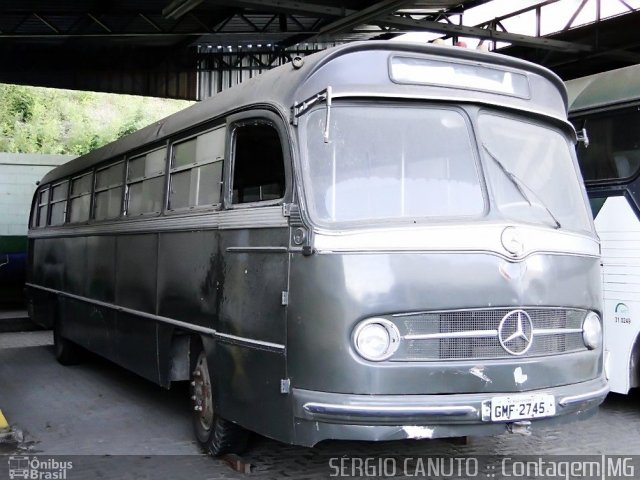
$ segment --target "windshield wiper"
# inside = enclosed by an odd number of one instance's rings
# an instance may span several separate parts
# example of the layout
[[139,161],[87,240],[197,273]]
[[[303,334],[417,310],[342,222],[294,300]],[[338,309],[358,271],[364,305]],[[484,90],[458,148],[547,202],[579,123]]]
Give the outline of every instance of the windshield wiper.
[[551,211],[544,203],[532,188],[528,186],[514,174],[508,170],[496,156],[490,150],[484,142],[482,146],[490,157],[515,187],[524,200],[531,206],[533,206],[533,204],[523,189],[525,188],[532,193],[536,200],[536,204],[540,205],[544,209],[555,224],[555,229],[561,229],[561,224]]

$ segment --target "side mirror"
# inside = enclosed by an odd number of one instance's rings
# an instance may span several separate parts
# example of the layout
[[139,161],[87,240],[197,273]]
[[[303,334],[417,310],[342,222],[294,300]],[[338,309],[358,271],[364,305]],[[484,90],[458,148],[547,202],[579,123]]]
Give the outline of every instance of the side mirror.
[[577,140],[578,142],[583,143],[585,148],[588,148],[589,144],[589,139],[586,128],[582,128],[582,129],[576,132]]

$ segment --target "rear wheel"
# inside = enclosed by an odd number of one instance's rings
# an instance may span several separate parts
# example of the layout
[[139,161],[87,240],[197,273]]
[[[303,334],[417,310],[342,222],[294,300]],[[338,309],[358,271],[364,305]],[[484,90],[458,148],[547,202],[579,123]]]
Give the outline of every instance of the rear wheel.
[[205,351],[200,351],[192,371],[191,387],[194,429],[196,437],[201,446],[209,453],[215,456],[231,453],[241,454],[246,448],[249,432],[241,427],[221,417],[216,413],[214,408],[212,383]]
[[54,348],[55,357],[60,364],[65,365],[75,365],[81,362],[83,353],[82,348],[76,344],[62,336],[60,330],[60,325],[59,321],[55,321],[53,330]]

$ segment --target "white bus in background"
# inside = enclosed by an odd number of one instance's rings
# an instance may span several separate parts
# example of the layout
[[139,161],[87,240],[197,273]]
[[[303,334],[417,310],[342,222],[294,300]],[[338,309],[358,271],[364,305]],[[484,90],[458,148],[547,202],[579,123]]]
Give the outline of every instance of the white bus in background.
[[578,157],[595,219],[595,226],[601,240],[603,271],[605,346],[605,366],[608,371],[611,391],[626,394],[632,388],[640,386],[640,64],[573,80],[567,82],[569,97],[569,116],[577,131],[585,130],[589,144],[578,143]]
[[37,187],[37,182],[50,170],[74,158],[72,155],[34,154],[10,153],[0,152],[0,309],[20,309],[24,307],[25,299],[23,294],[24,288],[26,269],[28,219],[32,197]]

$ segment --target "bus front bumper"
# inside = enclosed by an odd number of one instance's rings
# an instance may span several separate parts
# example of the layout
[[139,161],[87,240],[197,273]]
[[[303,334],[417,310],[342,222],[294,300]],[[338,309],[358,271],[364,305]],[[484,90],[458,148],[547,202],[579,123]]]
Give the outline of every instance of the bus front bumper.
[[[609,390],[604,376],[594,380],[570,385],[525,392],[501,392],[446,395],[352,395],[293,389],[296,443],[312,446],[320,441],[328,439],[361,440],[391,440],[411,438],[434,438],[500,434],[506,431],[523,431],[534,425],[545,425],[585,418],[595,413],[597,407],[605,398]],[[555,415],[546,417],[505,421],[491,421],[491,401],[496,397],[529,395],[550,394],[555,398]]]

